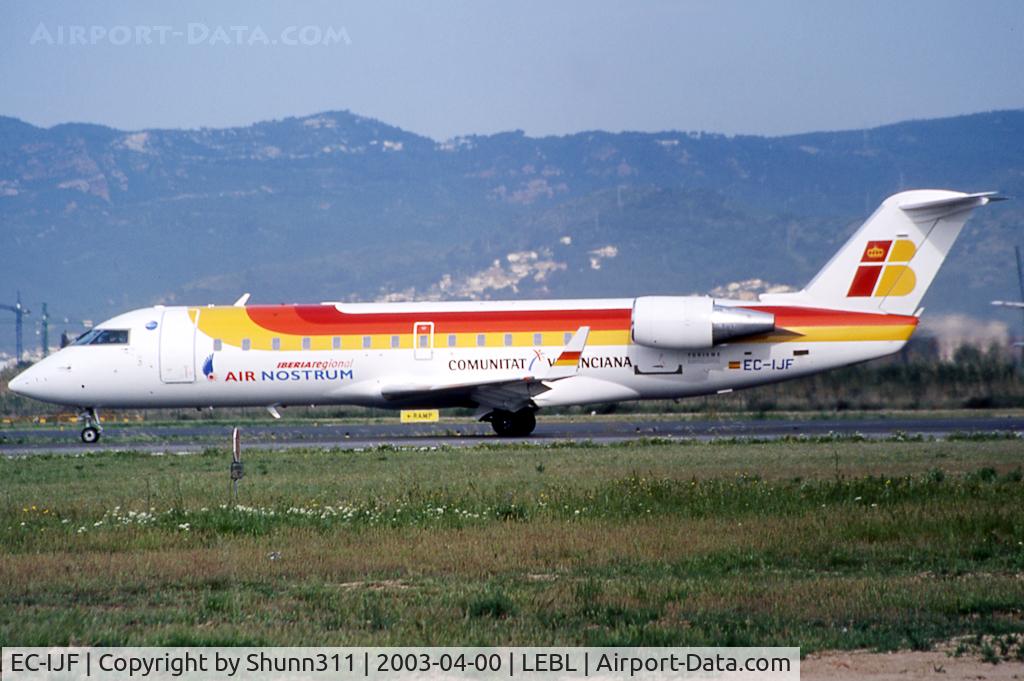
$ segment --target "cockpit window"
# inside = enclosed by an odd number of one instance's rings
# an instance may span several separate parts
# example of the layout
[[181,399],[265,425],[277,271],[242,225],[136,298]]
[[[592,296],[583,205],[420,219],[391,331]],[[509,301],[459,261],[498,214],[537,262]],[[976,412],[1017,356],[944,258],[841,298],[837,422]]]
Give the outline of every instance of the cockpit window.
[[74,345],[124,345],[128,344],[129,336],[129,330],[103,329],[92,329],[79,337],[74,343]]

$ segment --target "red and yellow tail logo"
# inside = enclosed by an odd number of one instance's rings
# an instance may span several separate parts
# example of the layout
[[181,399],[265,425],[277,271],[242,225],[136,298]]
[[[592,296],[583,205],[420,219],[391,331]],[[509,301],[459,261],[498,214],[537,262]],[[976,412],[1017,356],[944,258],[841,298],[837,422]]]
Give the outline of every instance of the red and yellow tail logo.
[[914,290],[916,283],[916,275],[908,265],[895,263],[908,263],[916,252],[916,247],[912,242],[905,240],[894,241],[869,241],[865,249],[846,297],[868,297],[905,296]]

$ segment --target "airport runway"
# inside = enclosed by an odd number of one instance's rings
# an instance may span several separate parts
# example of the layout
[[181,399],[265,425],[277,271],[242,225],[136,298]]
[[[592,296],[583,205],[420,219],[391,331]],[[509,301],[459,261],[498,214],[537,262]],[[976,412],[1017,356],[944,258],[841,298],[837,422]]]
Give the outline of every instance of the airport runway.
[[[772,439],[788,436],[861,435],[870,438],[885,438],[900,435],[942,438],[954,433],[1013,433],[1024,437],[1024,417],[904,417],[865,419],[756,419],[684,420],[654,419],[640,415],[635,419],[613,418],[539,419],[535,434],[526,438],[497,438],[488,424],[468,420],[426,424],[343,424],[287,423],[247,424],[241,431],[246,448],[281,449],[304,446],[332,447],[355,449],[386,445],[407,447],[465,446],[481,444],[516,443],[541,444],[566,441],[610,443],[642,438],[669,438],[707,440],[722,438]],[[100,443],[87,446],[78,441],[78,427],[71,425],[49,428],[0,430],[0,454],[10,457],[49,453],[71,455],[94,451],[198,452],[211,447],[229,447],[232,427],[219,424],[186,423],[166,426],[121,426],[114,424],[107,425]]]

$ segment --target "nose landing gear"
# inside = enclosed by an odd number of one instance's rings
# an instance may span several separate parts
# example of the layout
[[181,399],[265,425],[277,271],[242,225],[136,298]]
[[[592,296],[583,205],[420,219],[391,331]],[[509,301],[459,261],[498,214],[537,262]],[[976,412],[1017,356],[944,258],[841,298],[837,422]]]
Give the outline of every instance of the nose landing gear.
[[86,408],[79,412],[78,418],[85,424],[80,435],[82,441],[87,444],[93,444],[99,440],[103,429],[102,428],[97,410],[94,408]]

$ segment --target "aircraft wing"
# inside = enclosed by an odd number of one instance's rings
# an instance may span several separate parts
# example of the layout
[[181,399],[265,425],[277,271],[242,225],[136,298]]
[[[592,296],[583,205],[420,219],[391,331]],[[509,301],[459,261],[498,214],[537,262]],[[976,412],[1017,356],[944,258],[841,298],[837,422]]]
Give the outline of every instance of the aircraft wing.
[[528,406],[533,397],[550,389],[548,383],[573,376],[578,372],[580,358],[589,334],[589,327],[584,326],[579,328],[551,365],[542,364],[537,371],[524,375],[508,374],[501,376],[494,376],[478,381],[460,381],[425,383],[412,382],[406,383],[397,382],[381,386],[381,394],[385,399],[412,404],[421,399],[425,404],[446,404],[473,403],[483,408],[516,411]]

